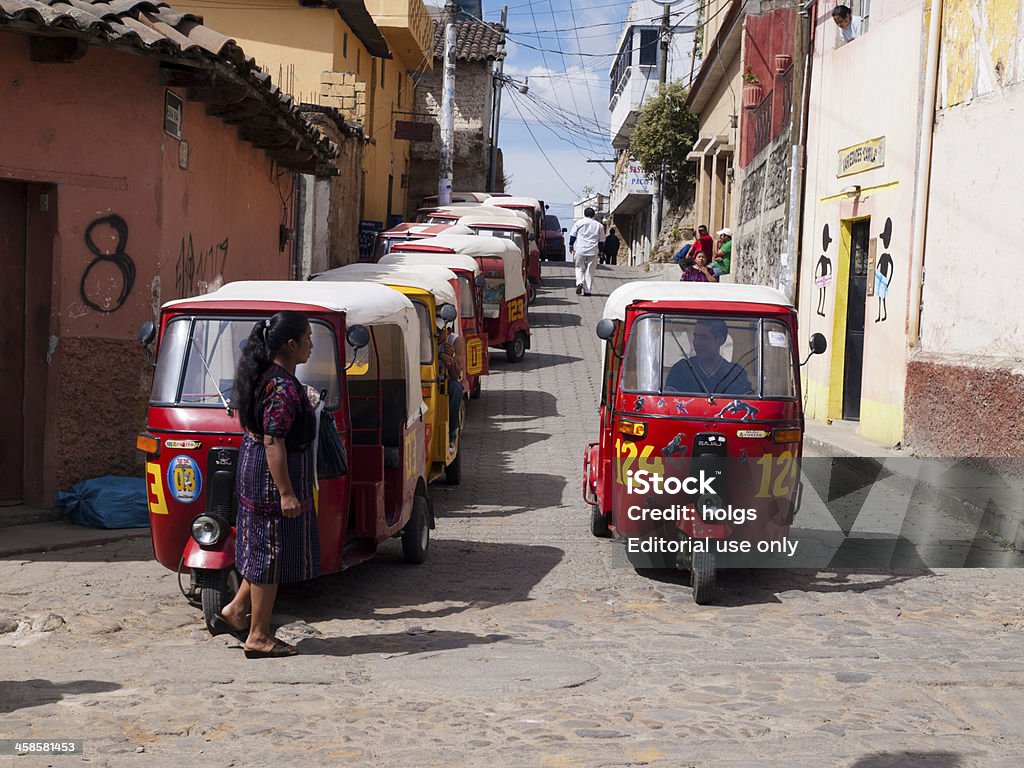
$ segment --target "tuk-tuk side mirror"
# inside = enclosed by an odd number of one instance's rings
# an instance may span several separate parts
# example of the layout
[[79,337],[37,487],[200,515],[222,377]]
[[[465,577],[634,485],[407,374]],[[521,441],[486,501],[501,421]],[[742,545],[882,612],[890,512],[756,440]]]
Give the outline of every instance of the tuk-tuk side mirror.
[[827,348],[827,341],[824,335],[820,333],[813,333],[809,340],[809,347],[812,355],[821,354],[825,352]]
[[827,348],[827,341],[824,335],[820,333],[813,333],[809,340],[809,348],[810,352],[808,356],[801,362],[801,366],[805,365],[809,360],[811,356],[824,353]]
[[599,321],[596,328],[597,335],[601,340],[609,341],[614,337],[616,330],[616,325],[614,320],[606,318]]
[[155,324],[150,319],[141,324],[138,334],[139,341],[143,346],[147,346],[152,343],[156,336],[156,331]]
[[565,227],[561,228],[561,232],[564,234],[568,232],[567,228],[563,228]]
[[486,277],[482,274],[476,276],[475,280],[475,284],[477,288],[482,288],[486,286]]
[[347,329],[346,338],[348,343],[353,349],[357,351],[367,346],[370,341],[370,335],[369,331],[364,325],[356,324]]
[[156,337],[156,330],[155,325],[152,320],[147,320],[139,327],[138,338],[140,343],[144,348],[147,364],[154,368],[156,367],[156,362],[153,357],[149,346]]
[[438,314],[445,323],[453,323],[458,317],[458,310],[451,304],[446,303],[440,307]]

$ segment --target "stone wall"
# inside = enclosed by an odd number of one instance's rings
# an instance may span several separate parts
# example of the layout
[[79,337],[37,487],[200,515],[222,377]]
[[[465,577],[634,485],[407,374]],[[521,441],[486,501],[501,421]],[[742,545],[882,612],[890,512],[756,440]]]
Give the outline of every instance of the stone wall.
[[367,83],[357,79],[356,73],[324,71],[321,76],[321,93],[320,104],[338,109],[349,119],[362,123],[366,122],[367,108]]
[[[454,107],[453,191],[486,191],[489,163],[489,134],[492,87],[490,62],[469,62],[457,62]],[[438,118],[427,118],[420,115],[439,116],[443,73],[443,63],[436,60],[434,70],[421,76],[416,87],[413,111],[417,113],[416,121],[429,121],[435,125],[432,142],[412,142],[411,147],[409,191],[407,217],[412,218],[423,197],[437,194],[440,153],[440,130]]]
[[784,132],[782,136],[763,150],[743,169],[737,168],[738,205],[737,224],[732,228],[734,241],[731,273],[736,282],[766,285],[777,287],[781,277],[780,255],[787,250],[787,206],[789,191],[789,174],[790,146],[788,132]]

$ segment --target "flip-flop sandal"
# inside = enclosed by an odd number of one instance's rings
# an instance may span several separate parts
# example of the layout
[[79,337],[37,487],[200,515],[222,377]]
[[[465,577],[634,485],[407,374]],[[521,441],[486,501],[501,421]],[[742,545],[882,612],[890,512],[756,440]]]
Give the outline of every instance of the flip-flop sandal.
[[244,644],[247,640],[248,636],[248,629],[237,629],[233,627],[220,615],[215,615],[212,621],[210,629],[211,635],[216,636],[227,634],[231,635]]
[[265,658],[277,658],[293,656],[299,654],[296,648],[282,641],[275,639],[274,643],[271,649],[266,651],[253,649],[244,646],[244,651],[246,658],[252,659]]

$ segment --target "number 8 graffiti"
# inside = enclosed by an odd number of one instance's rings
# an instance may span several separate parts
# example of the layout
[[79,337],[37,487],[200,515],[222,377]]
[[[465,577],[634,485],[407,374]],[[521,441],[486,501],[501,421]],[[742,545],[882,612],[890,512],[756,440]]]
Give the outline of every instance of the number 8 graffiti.
[[[85,243],[94,257],[87,267],[81,279],[80,294],[83,301],[89,308],[102,313],[112,313],[124,304],[132,289],[135,280],[136,270],[133,260],[124,251],[127,242],[128,228],[124,219],[117,214],[95,219],[85,231]],[[92,300],[87,293],[87,281],[92,270],[101,262],[110,262],[121,272],[122,282],[120,294],[114,301],[113,306],[105,307]],[[110,254],[102,252],[93,240],[93,229],[104,224],[110,226],[118,236],[114,253]]]

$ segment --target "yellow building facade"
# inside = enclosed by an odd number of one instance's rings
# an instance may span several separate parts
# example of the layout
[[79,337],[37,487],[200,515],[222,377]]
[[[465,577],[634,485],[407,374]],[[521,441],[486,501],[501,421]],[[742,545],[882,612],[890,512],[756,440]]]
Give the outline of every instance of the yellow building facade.
[[206,25],[232,37],[272,78],[281,90],[300,102],[336,108],[361,125],[370,143],[365,149],[361,183],[362,210],[359,218],[387,225],[389,217],[405,211],[409,158],[409,142],[394,138],[394,123],[412,110],[415,74],[432,67],[432,26],[423,0],[367,0],[366,4],[348,1],[317,7],[304,5],[284,6],[277,0],[253,0],[244,10],[213,0],[191,0],[174,6],[181,11],[202,16]]

